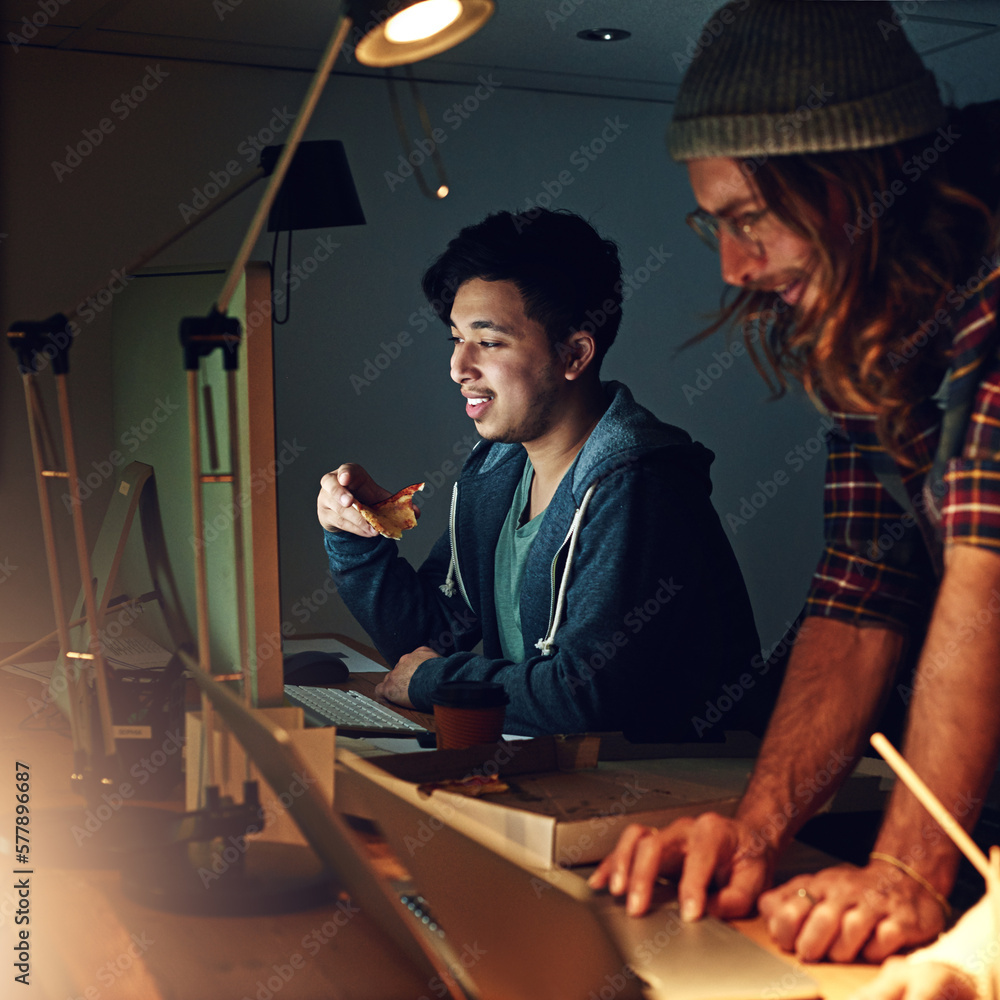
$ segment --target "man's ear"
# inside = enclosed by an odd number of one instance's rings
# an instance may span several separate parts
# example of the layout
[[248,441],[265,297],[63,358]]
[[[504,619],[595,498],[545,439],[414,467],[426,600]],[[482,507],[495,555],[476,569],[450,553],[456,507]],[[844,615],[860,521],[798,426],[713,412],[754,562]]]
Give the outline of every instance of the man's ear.
[[562,364],[565,378],[569,380],[576,380],[594,363],[596,356],[596,345],[592,334],[581,330],[570,334],[567,338],[556,345],[557,355]]

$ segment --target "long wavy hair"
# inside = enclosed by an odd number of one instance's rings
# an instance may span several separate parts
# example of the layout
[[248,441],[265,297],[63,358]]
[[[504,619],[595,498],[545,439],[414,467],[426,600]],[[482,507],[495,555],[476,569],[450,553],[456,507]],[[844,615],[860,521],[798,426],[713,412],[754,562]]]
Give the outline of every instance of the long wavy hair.
[[934,138],[925,136],[895,145],[860,151],[789,156],[739,161],[742,172],[778,220],[813,246],[818,294],[810,308],[797,311],[771,292],[746,288],[724,303],[715,321],[695,339],[699,339],[732,322],[741,325],[749,354],[775,396],[784,395],[790,378],[799,379],[812,397],[833,410],[876,414],[879,439],[900,463],[914,464],[907,452],[906,430],[910,414],[936,390],[948,366],[951,334],[935,315],[945,309],[947,323],[954,315],[955,288],[966,289],[985,252],[996,244],[997,228],[988,204],[995,204],[980,178],[947,162],[966,153],[957,148],[927,156]]

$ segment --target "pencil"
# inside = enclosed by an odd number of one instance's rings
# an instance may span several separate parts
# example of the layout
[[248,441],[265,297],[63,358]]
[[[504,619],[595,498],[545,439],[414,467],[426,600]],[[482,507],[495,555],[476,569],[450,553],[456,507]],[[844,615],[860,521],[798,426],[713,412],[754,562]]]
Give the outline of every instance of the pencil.
[[993,880],[989,860],[967,833],[882,733],[874,733],[869,741],[875,747],[906,786],[949,836],[983,877],[988,888]]

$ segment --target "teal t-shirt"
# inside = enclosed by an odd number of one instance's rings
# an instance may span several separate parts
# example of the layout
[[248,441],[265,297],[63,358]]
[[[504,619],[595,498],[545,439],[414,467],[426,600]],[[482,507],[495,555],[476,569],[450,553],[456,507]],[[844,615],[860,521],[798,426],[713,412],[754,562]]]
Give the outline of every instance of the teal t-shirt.
[[530,549],[544,516],[544,512],[525,522],[529,506],[533,469],[531,462],[527,459],[524,471],[501,530],[496,549],[494,577],[495,605],[501,646],[504,657],[514,662],[520,662],[525,659],[524,643],[521,631],[519,600],[524,571]]

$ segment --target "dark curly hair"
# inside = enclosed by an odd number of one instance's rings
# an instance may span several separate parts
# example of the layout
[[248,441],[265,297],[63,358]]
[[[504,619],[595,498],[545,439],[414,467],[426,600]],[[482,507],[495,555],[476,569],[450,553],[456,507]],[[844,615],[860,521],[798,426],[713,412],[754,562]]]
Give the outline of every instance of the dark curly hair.
[[524,298],[525,314],[543,326],[553,347],[581,329],[595,336],[595,372],[617,334],[621,318],[622,276],[617,244],[601,237],[587,221],[572,212],[535,209],[517,215],[506,211],[491,214],[477,224],[463,228],[422,277],[424,294],[446,326],[450,324],[451,304],[460,285],[471,279],[514,282]]

